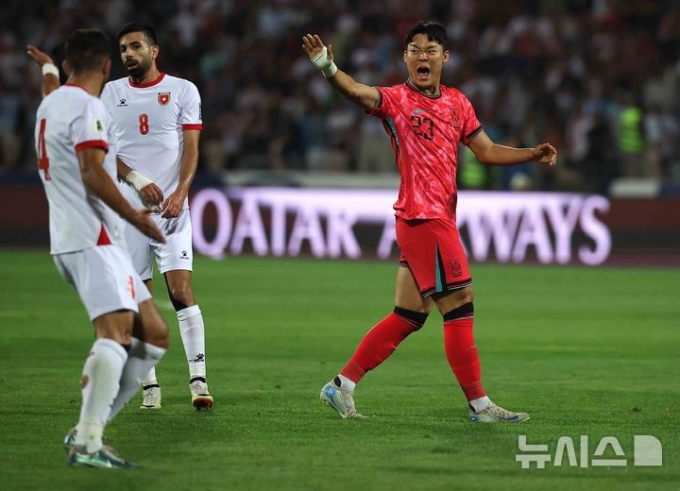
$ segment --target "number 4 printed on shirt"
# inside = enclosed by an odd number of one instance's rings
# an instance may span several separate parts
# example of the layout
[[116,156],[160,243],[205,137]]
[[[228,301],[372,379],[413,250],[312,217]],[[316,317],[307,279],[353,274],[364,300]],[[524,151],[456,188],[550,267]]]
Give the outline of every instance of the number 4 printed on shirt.
[[50,163],[47,154],[45,140],[46,119],[44,118],[40,120],[40,126],[38,138],[38,169],[44,171],[44,179],[47,181],[51,180],[49,172],[49,167]]

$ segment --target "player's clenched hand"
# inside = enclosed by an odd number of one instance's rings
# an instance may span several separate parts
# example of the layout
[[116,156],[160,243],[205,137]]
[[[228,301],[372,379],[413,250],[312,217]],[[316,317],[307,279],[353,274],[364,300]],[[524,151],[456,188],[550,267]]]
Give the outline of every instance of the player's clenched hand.
[[[326,48],[323,43],[321,39],[318,35],[306,34],[303,38],[303,43],[302,47],[305,52],[312,61]],[[332,45],[328,45],[327,50],[326,56],[329,61],[333,61]]]
[[556,164],[557,152],[555,148],[551,144],[547,143],[542,143],[533,148],[533,160],[546,165],[553,166]]
[[178,192],[174,192],[169,196],[161,206],[162,214],[162,218],[175,218],[179,216],[182,211],[184,203],[186,196]]
[[151,217],[150,214],[153,210],[150,208],[144,208],[146,209],[135,210],[134,214],[128,219],[130,223],[147,236],[159,242],[163,243],[167,242],[163,234]]
[[163,202],[163,193],[161,189],[157,184],[152,182],[141,189],[139,191],[141,197],[145,203],[153,207],[159,205]]
[[34,60],[41,67],[46,64],[54,64],[52,59],[50,56],[43,52],[38,48],[32,45],[28,45],[26,46],[28,56]]

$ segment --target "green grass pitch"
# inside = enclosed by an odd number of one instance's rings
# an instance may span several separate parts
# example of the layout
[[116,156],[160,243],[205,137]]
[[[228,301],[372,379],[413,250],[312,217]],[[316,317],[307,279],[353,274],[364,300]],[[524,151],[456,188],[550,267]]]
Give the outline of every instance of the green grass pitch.
[[[3,251],[0,268],[0,490],[15,490],[353,490],[678,490],[680,483],[680,275],[677,270],[471,265],[475,280],[476,332],[486,390],[498,405],[531,413],[531,421],[522,425],[476,425],[468,422],[465,400],[447,364],[442,347],[441,317],[434,311],[422,331],[409,338],[392,357],[363,380],[356,393],[357,407],[371,419],[345,422],[317,400],[320,387],[339,371],[365,332],[392,309],[396,263],[230,257],[218,263],[201,257],[195,261],[194,289],[207,325],[208,381],[217,403],[211,412],[197,412],[190,407],[186,364],[174,314],[157,277],[157,298],[171,329],[172,347],[157,369],[163,389],[163,410],[139,411],[140,394],[105,431],[123,456],[144,466],[136,471],[107,471],[67,467],[61,443],[64,434],[77,420],[80,400],[79,379],[93,331],[75,293],[59,276],[47,252]],[[516,459],[519,435],[526,435],[528,444],[548,444],[552,459],[560,436],[572,437],[580,464],[580,436],[589,436],[589,462],[601,437],[616,436],[625,454],[626,467],[571,467],[566,457],[559,468],[549,461],[545,469],[522,469]],[[633,466],[633,436],[653,435],[663,443],[662,467]],[[610,446],[604,457],[616,458]]]

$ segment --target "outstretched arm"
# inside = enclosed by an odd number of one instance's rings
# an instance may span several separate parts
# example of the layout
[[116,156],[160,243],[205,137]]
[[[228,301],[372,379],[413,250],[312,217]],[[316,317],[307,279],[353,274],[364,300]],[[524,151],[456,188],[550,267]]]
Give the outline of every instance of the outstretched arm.
[[51,57],[33,45],[29,45],[26,47],[28,56],[34,60],[39,65],[42,70],[43,76],[41,90],[43,98],[60,87],[59,72]]
[[325,46],[318,35],[307,34],[303,39],[303,43],[302,48],[316,67],[320,69],[328,81],[337,91],[350,100],[358,105],[367,112],[371,111],[375,106],[378,101],[380,96],[378,90],[374,87],[359,83],[346,73],[338,69],[333,60],[332,45]]
[[486,133],[482,132],[469,144],[469,148],[474,152],[476,159],[485,164],[496,165],[512,165],[531,161],[535,161],[545,165],[553,166],[556,164],[557,152],[555,148],[549,143],[542,143],[533,148],[515,148],[497,144],[492,141]]

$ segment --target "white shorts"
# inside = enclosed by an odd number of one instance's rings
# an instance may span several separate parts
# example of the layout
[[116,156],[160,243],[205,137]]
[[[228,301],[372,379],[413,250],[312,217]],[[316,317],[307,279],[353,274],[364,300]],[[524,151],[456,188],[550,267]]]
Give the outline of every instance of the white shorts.
[[[135,269],[144,281],[152,279],[153,275],[153,258],[161,274],[176,270],[184,270],[193,271],[192,229],[189,209],[185,208],[177,218],[168,219],[162,218],[160,213],[151,214],[152,218],[166,237],[166,244],[160,243],[144,235],[137,229],[128,223],[125,223],[125,239],[130,256]],[[137,191],[123,183],[121,190],[134,207],[140,208],[144,207]]]
[[54,261],[59,272],[66,281],[75,287],[86,309],[91,321],[104,314],[122,310],[129,310],[138,313],[138,304],[150,299],[151,295],[138,274],[135,272],[129,257],[123,249],[116,245],[98,246],[71,253],[53,255]]

